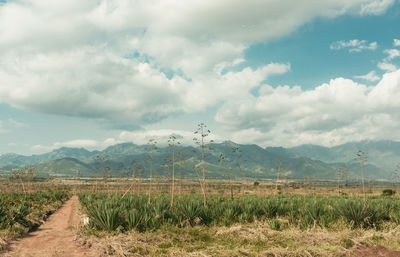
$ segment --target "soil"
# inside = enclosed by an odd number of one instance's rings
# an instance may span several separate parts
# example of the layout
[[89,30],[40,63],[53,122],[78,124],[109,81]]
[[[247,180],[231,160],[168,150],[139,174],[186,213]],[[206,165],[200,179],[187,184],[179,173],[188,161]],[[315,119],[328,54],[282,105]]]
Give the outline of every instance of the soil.
[[369,257],[400,257],[400,251],[391,251],[382,246],[375,246],[371,247],[367,247],[359,250],[355,252],[353,256],[356,257],[356,256]]
[[92,249],[86,248],[79,246],[76,240],[76,230],[80,222],[79,209],[80,205],[77,196],[73,196],[57,211],[49,217],[47,221],[35,231],[9,245],[9,252],[4,253],[6,257],[84,257],[96,257],[100,254],[95,254]]

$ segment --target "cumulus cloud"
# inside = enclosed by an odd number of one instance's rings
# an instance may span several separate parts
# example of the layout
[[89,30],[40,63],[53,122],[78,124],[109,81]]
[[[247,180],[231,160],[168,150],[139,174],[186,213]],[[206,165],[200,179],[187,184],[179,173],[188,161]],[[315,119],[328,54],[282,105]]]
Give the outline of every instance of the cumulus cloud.
[[[377,14],[370,9],[383,11],[389,6],[386,1],[369,0],[283,1],[263,1],[245,2],[238,0],[204,1],[191,0],[182,2],[170,0],[140,1],[116,0],[61,1],[45,0],[6,1],[0,8],[0,102],[25,110],[62,115],[90,118],[117,127],[140,127],[180,113],[196,112],[225,101],[229,98],[236,98],[257,86],[271,74],[280,73],[288,69],[286,64],[272,64],[252,69],[248,67],[238,70],[226,72],[243,60],[245,51],[252,43],[264,42],[290,34],[302,25],[319,17],[333,18],[346,13],[355,14]],[[371,49],[377,46],[371,43],[364,48]]]
[[393,39],[393,46],[397,47],[400,46],[400,39]]
[[[116,137],[108,138],[104,140],[80,139],[73,140],[62,142],[57,142],[51,145],[34,145],[30,149],[37,153],[45,152],[60,148],[60,147],[83,148],[90,150],[102,150],[108,147],[113,145],[122,143],[131,142],[138,145],[143,145],[148,143],[150,139],[156,140],[159,146],[166,146],[168,140],[170,136],[175,136],[180,143],[186,145],[194,145],[193,139],[195,135],[194,135],[193,131],[180,130],[166,129],[155,129],[151,130],[146,130],[124,131],[120,132]],[[216,134],[212,133],[206,138],[209,140],[214,140],[215,142],[219,142],[225,140],[225,139]]]
[[390,61],[400,56],[400,51],[396,49],[386,49],[385,48],[384,53],[388,55],[387,56],[384,60],[386,61]]
[[339,41],[333,42],[330,46],[330,50],[335,50],[348,49],[350,53],[351,52],[360,52],[364,50],[376,50],[378,46],[377,42],[373,42],[369,43],[365,40],[353,39],[354,40],[344,41]]
[[[158,129],[154,130],[150,130],[128,131],[122,131],[117,140],[119,142],[132,142],[136,144],[147,144],[150,139],[155,139],[159,145],[164,145],[165,147],[167,141],[170,136],[176,136],[177,140],[182,144],[189,145],[193,145],[194,143],[193,141],[194,135],[193,131],[178,130],[164,129]],[[223,140],[219,135],[212,133],[208,136],[207,140],[221,141]]]
[[366,81],[374,82],[380,79],[381,78],[377,75],[375,70],[374,70],[364,75],[355,76],[354,78],[359,79],[368,80]]
[[215,118],[217,122],[232,130],[234,141],[250,143],[257,143],[261,145],[280,145],[291,146],[306,143],[322,144],[329,146],[351,141],[361,140],[366,138],[375,139],[387,139],[388,135],[394,140],[399,140],[398,134],[393,133],[400,124],[400,116],[398,110],[400,104],[398,100],[400,96],[400,70],[385,74],[376,86],[367,86],[348,79],[340,78],[334,79],[327,83],[310,90],[304,90],[299,87],[280,86],[275,88],[265,84],[259,91],[259,96],[248,95],[239,102],[233,102],[225,103],[218,111]]
[[395,0],[375,0],[377,1],[372,1],[368,3],[362,5],[360,12],[361,15],[378,15],[382,14],[391,6],[395,3]]
[[63,147],[76,148],[84,148],[89,150],[102,149],[111,145],[115,144],[115,142],[109,139],[103,141],[99,141],[90,139],[74,139],[76,140],[72,140],[63,142],[56,142],[51,145],[36,145],[32,146],[31,150],[38,153],[41,152],[45,152],[49,151]]
[[8,119],[4,120],[0,120],[0,133],[4,133],[9,132],[13,130],[23,128],[28,127],[28,125],[22,122],[14,120],[15,119]]
[[386,61],[382,61],[384,62],[379,62],[378,64],[378,68],[384,71],[391,72],[396,71],[397,69],[396,65],[393,64]]

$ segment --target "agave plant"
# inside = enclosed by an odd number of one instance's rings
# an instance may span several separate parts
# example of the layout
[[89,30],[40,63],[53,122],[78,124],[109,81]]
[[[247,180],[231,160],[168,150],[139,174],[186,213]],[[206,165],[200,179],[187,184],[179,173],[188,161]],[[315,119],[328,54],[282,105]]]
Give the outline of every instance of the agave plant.
[[129,210],[127,214],[127,225],[128,229],[138,229],[141,227],[143,218],[142,214],[136,209],[131,209],[133,210]]
[[[289,224],[305,228],[309,228],[318,226],[327,227],[336,222],[339,218],[343,218],[353,228],[364,228],[373,227],[378,228],[380,223],[384,221],[400,222],[400,201],[394,198],[373,197],[369,198],[366,205],[357,197],[344,198],[325,196],[301,196],[285,195],[261,197],[253,196],[241,196],[231,200],[221,196],[214,196],[210,195],[206,207],[201,195],[189,195],[181,197],[175,201],[173,209],[171,208],[169,195],[153,195],[150,205],[146,196],[134,195],[128,196],[121,199],[121,195],[93,194],[83,194],[79,197],[90,218],[92,227],[101,230],[116,230],[120,225],[129,230],[134,229],[139,231],[154,230],[164,225],[184,226],[207,225],[224,225],[229,226],[235,223],[247,223],[262,219],[267,220],[282,218],[288,220]],[[19,202],[13,202],[13,207],[17,209]]]
[[197,201],[182,201],[177,203],[175,208],[175,212],[179,223],[184,226],[184,225],[188,225],[193,226],[201,222],[201,211],[204,207],[202,203]]
[[270,199],[267,200],[262,202],[262,206],[261,206],[263,210],[264,214],[267,218],[273,218],[277,216],[279,206],[278,202],[274,201]]
[[379,220],[377,220],[377,210],[370,204],[365,204],[360,201],[350,200],[346,200],[338,203],[337,209],[340,215],[344,218],[346,222],[350,224],[352,228],[367,228],[379,225],[378,224]]
[[88,209],[90,218],[90,225],[100,230],[112,231],[117,229],[122,223],[121,213],[121,209],[116,206],[112,203],[109,203],[105,201],[100,201]]

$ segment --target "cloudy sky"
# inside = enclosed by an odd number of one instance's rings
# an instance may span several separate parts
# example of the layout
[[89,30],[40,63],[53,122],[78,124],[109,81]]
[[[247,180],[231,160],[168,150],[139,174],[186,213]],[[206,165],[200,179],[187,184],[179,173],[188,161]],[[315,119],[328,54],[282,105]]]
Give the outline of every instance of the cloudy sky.
[[182,135],[182,140],[190,144],[197,123],[206,122],[216,140],[232,140],[239,143],[254,143],[264,146],[292,146],[308,143],[330,146],[352,141],[387,139],[400,141],[400,0],[184,0],[0,0],[0,153],[12,152],[26,154],[42,153],[62,146],[100,149],[116,143],[131,141],[141,144],[156,136],[162,141],[172,134]]

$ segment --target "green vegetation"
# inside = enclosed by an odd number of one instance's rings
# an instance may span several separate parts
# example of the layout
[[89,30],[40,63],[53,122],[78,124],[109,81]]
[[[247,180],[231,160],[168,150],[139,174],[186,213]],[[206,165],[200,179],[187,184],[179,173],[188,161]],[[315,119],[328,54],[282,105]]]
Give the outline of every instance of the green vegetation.
[[120,194],[80,194],[79,197],[90,219],[90,226],[96,230],[114,231],[119,230],[128,231],[133,229],[141,232],[156,230],[164,226],[191,227],[198,225],[209,226],[230,226],[236,224],[247,224],[267,221],[273,230],[280,230],[284,227],[291,227],[303,230],[314,228],[332,228],[340,224],[346,224],[347,228],[371,228],[379,230],[385,222],[389,223],[398,224],[400,215],[400,199],[396,198],[374,197],[369,197],[365,206],[361,197],[314,196],[284,195],[258,197],[254,196],[239,196],[233,200],[218,195],[210,195],[205,207],[201,195],[187,195],[178,197],[173,208],[169,205],[170,199],[168,195],[155,195],[150,205],[145,195],[132,195],[122,198]]
[[391,196],[395,195],[396,191],[392,189],[385,189],[382,191],[382,195],[385,196]]
[[[67,199],[68,194],[64,192],[37,192],[28,194],[20,193],[4,193],[0,194],[0,239],[8,239],[20,236],[38,226],[48,215],[59,207]],[[0,245],[0,249],[4,246]]]

